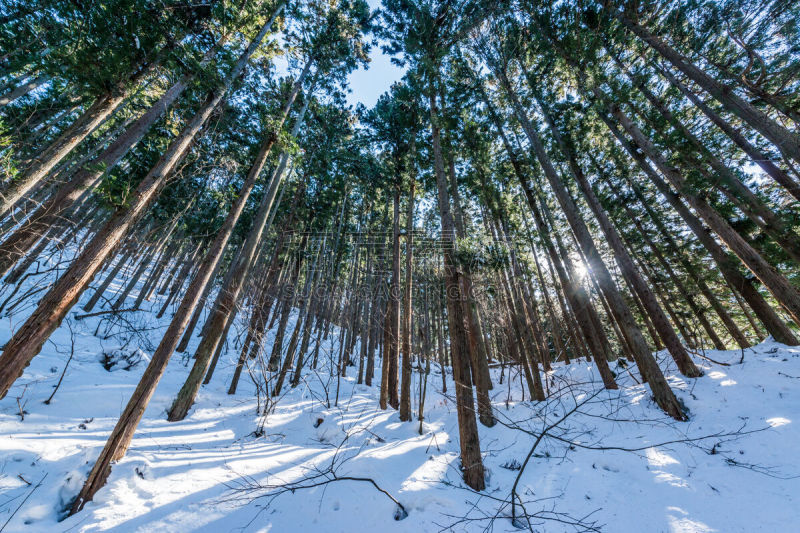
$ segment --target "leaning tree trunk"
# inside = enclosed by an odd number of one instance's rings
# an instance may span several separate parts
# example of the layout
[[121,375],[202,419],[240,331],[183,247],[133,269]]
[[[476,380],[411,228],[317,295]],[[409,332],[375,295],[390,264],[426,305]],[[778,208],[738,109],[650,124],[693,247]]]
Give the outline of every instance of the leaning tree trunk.
[[4,216],[16,203],[45,179],[50,171],[54,168],[79,144],[106,120],[132,92],[139,83],[154,70],[159,62],[155,61],[145,65],[134,74],[128,82],[119,84],[116,90],[99,96],[85,112],[79,117],[55,140],[46,148],[37,155],[22,174],[8,187],[0,195],[0,217]]
[[[116,165],[146,134],[150,128],[172,105],[190,84],[195,75],[193,73],[185,75],[164,93],[151,107],[134,122],[98,156],[89,163],[81,166],[54,194],[40,205],[0,246],[0,276],[4,273],[23,255],[32,248],[43,231],[61,217],[66,209],[74,203],[88,190],[94,187],[106,172]],[[203,59],[200,64],[200,69],[212,59],[213,52],[223,43],[224,37]]]
[[[790,255],[793,260],[800,261],[800,238],[770,208],[737,177],[733,171],[714,154],[690,131],[644,83],[633,77],[617,57],[612,54],[615,61],[657,110],[690,144],[708,164],[714,172],[713,176],[705,169],[703,163],[684,149],[676,152],[691,168],[697,169],[706,179],[710,185],[718,189],[746,214],[750,220],[760,228]],[[645,114],[637,110],[630,100],[627,104],[640,115],[650,121]]]
[[[478,89],[501,139],[515,174],[522,188],[529,206],[533,214],[536,227],[550,259],[548,263],[552,270],[554,264],[558,275],[559,284],[569,305],[574,313],[577,329],[583,337],[589,352],[593,354],[598,364],[598,368],[605,387],[611,389],[618,388],[613,375],[608,366],[607,361],[612,354],[607,348],[608,344],[604,332],[593,327],[588,314],[593,308],[584,289],[575,282],[575,278],[569,278],[559,257],[538,207],[531,187],[524,176],[520,163],[503,127],[499,117],[487,95],[482,84],[478,84]],[[563,307],[565,317],[567,309]],[[560,297],[558,302],[563,306]]]
[[15,333],[6,345],[0,360],[0,397],[4,396],[15,380],[20,376],[31,359],[39,353],[43,344],[79,298],[105,260],[113,251],[132,225],[141,217],[163,187],[175,166],[182,160],[202,126],[221,100],[224,92],[219,91],[209,95],[202,107],[140,184],[133,194],[128,208],[118,210],[75,259],[67,270],[39,303],[38,307]]
[[[37,308],[6,344],[0,360],[0,398],[4,397],[13,383],[22,373],[26,367],[81,295],[105,260],[114,250],[133,224],[137,222],[161,191],[175,168],[186,155],[208,119],[218,106],[229,89],[242,72],[250,58],[269,29],[266,24],[243,53],[225,79],[210,92],[203,103],[181,132],[171,143],[160,159],[140,183],[129,199],[127,207],[117,211],[73,261],[69,268],[42,299]],[[80,499],[72,509],[77,512],[84,504],[86,499]],[[91,498],[98,486],[86,493]],[[103,484],[107,473],[104,467],[102,476]]]
[[[631,183],[631,188],[639,202],[647,213],[648,217],[658,230],[660,236],[664,239],[667,248],[672,256],[677,258],[686,272],[712,307],[741,349],[752,346],[722,304],[683,253],[681,253],[678,245],[651,206],[647,202],[642,192],[635,183]],[[624,207],[625,211],[654,250],[656,245],[650,238],[647,232],[626,202],[622,198],[619,188],[606,176],[601,173],[601,177],[614,192],[620,204]]]
[[603,112],[601,117],[612,133],[662,195],[679,214],[712,257],[726,281],[736,290],[740,293],[762,322],[769,332],[779,342],[789,345],[796,345],[800,343],[788,327],[760,294],[751,281],[740,273],[735,260],[728,255],[710,234],[698,218],[690,211],[677,194],[672,191],[648,162],[643,154],[632,146],[619,129]]
[[[202,265],[188,289],[161,342],[152,357],[136,389],[131,397],[81,491],[73,504],[70,515],[80,511],[83,507],[105,483],[110,472],[112,462],[123,457],[132,439],[136,428],[162,375],[193,309],[212,274],[239,215],[243,209],[248,194],[246,188],[239,196]],[[250,57],[258,47],[269,29],[269,25],[265,25],[242,54],[223,86],[212,94],[206,107],[210,107],[206,118],[221,100],[226,91],[243,70]],[[258,172],[242,186],[252,189]],[[198,130],[205,120],[196,125]]]
[[0,96],[0,106],[5,106],[11,103],[17,99],[27,94],[48,82],[50,78],[45,75],[42,76],[32,77],[26,81],[18,85],[13,89]]
[[800,137],[770,118],[768,115],[740,97],[730,88],[715,80],[662,40],[648,31],[647,29],[630,18],[622,11],[616,10],[613,14],[624,26],[666,59],[675,67],[709,93],[728,110],[770,141],[784,154],[795,161],[800,162]]
[[780,168],[772,162],[769,156],[753,144],[743,135],[699,98],[696,94],[675,78],[670,72],[655,65],[656,70],[661,74],[699,109],[703,112],[705,116],[721,130],[758,166],[777,183],[785,188],[796,200],[800,201],[800,185]]
[[555,140],[567,159],[569,168],[595,217],[608,243],[614,252],[615,259],[625,279],[638,296],[647,313],[650,317],[657,332],[675,361],[681,373],[689,377],[696,377],[703,375],[689,356],[669,322],[655,296],[637,269],[628,251],[593,191],[570,146],[570,140],[565,138],[556,125],[549,107],[535,90],[537,103],[538,102]]
[[685,415],[650,351],[644,338],[629,308],[625,303],[618,291],[594,244],[593,240],[573,201],[547,155],[537,133],[523,109],[503,70],[496,69],[501,81],[512,104],[515,114],[520,122],[549,183],[579,243],[590,262],[592,272],[596,277],[616,319],[632,348],[640,370],[646,378],[657,403],[666,413],[678,420],[685,420]]
[[636,125],[617,107],[612,104],[610,110],[634,142],[689,204],[730,249],[767,288],[790,315],[796,323],[800,325],[800,293],[770,264],[724,219],[700,196],[691,191],[678,171],[668,163]]
[[[184,384],[178,394],[169,411],[168,420],[173,421],[182,420],[187,414],[197,395],[211,357],[220,339],[225,323],[225,317],[232,312],[255,256],[255,252],[267,225],[267,221],[288,161],[288,154],[283,154],[280,162],[270,179],[267,191],[262,200],[250,231],[240,253],[240,257],[228,285],[221,288],[211,314],[208,319],[210,326],[205,332],[203,339],[197,349],[195,362]],[[250,174],[254,176],[258,175],[266,162],[267,157],[290,110],[293,102],[311,65],[309,60],[301,75],[295,83],[282,111],[281,117],[262,145]],[[298,116],[292,134],[296,134],[310,102],[309,97]]]
[[305,316],[303,322],[302,338],[300,342],[296,364],[292,378],[290,382],[292,388],[298,386],[301,378],[303,367],[305,363],[305,357],[308,350],[312,331],[313,316],[317,309],[317,304],[319,300],[316,296],[316,292],[321,270],[319,266],[325,250],[324,246],[321,245],[313,266],[306,274],[311,278],[307,285],[307,289],[303,297],[303,305]]

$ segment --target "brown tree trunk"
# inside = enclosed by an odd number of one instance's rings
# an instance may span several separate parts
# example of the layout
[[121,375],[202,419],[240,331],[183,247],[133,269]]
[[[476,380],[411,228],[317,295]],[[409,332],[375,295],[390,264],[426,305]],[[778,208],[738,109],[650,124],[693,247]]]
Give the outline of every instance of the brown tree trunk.
[[402,355],[403,353],[400,399],[400,419],[404,421],[412,420],[411,405],[412,355],[411,351],[412,318],[412,273],[414,217],[414,205],[415,181],[412,176],[409,187],[405,229],[406,233],[405,274],[403,305],[402,330]]
[[127,247],[125,252],[121,256],[112,270],[108,274],[104,280],[83,308],[85,312],[90,313],[99,300],[110,285],[114,281],[121,270],[127,263],[132,254],[132,247]]
[[170,146],[157,164],[143,180],[132,195],[129,208],[118,210],[86,247],[40,302],[36,310],[16,332],[6,345],[0,360],[0,397],[4,396],[15,380],[20,376],[31,359],[40,351],[42,346],[80,296],[104,261],[113,251],[132,225],[138,220],[166,183],[166,179],[177,164],[186,155],[193,140],[222,98],[224,90],[211,94],[199,111]]
[[678,420],[686,420],[681,408],[650,351],[630,310],[617,290],[613,280],[599,255],[592,238],[575,205],[547,155],[536,131],[525,113],[503,71],[495,69],[512,103],[515,114],[522,125],[528,139],[550,185],[557,198],[584,253],[590,261],[590,267],[598,282],[623,332],[634,351],[637,365],[649,384],[657,404],[668,414]]
[[143,65],[127,84],[122,84],[114,91],[101,95],[55,140],[46,148],[37,154],[24,171],[10,186],[0,193],[0,217],[4,216],[17,202],[42,182],[51,170],[55,168],[71,151],[104,122],[132,92],[135,87],[154,70],[158,63],[158,61]]
[[[677,365],[681,373],[689,377],[698,377],[702,374],[691,359],[678,338],[650,288],[640,274],[620,237],[594,193],[570,146],[570,140],[565,138],[557,127],[547,103],[537,94],[536,99],[550,128],[552,134],[561,150],[567,158],[569,168],[601,228],[608,243],[614,252],[614,257],[624,277],[630,286],[635,291],[658,333]],[[568,195],[566,189],[563,194]]]
[[[472,274],[470,264],[461,265],[459,273],[460,289],[466,322],[465,326],[468,337],[468,343],[472,381],[475,387],[478,406],[479,422],[488,427],[492,427],[496,422],[493,414],[489,392],[491,382],[489,377],[488,360],[482,334],[482,329],[477,311],[477,307],[474,297]],[[466,226],[458,186],[454,156],[449,156],[448,161],[448,173],[453,209],[453,219],[457,238],[461,239],[466,238]]]
[[697,213],[732,251],[768,289],[790,315],[796,323],[800,325],[800,293],[748,243],[703,199],[688,189],[683,178],[674,167],[670,165],[638,128],[619,108],[611,105],[612,113],[636,144]]
[[783,322],[754,286],[752,282],[741,274],[736,263],[722,248],[709,233],[696,216],[692,214],[676,193],[672,192],[667,185],[647,161],[642,153],[634,148],[605,114],[600,114],[602,118],[617,139],[672,207],[677,211],[712,257],[726,280],[731,286],[741,294],[768,330],[778,342],[794,346],[800,343],[789,328]]
[[399,226],[400,212],[400,188],[398,179],[393,188],[392,258],[391,269],[391,277],[388,289],[387,309],[384,327],[384,355],[382,365],[382,375],[379,401],[381,409],[387,409],[387,404],[396,409],[399,405],[398,390],[398,368],[400,333],[400,232]]
[[[132,439],[136,428],[151,398],[195,306],[212,274],[247,198],[247,186],[252,189],[257,172],[245,184],[225,223],[218,234],[197,274],[190,284],[179,307],[151,359],[138,385],[116,425],[81,491],[73,504],[70,515],[80,511],[83,507],[105,483],[110,472],[112,462],[123,457]],[[255,51],[268,31],[270,26],[265,25],[242,54],[225,83],[224,90],[218,90],[218,96],[210,98],[207,107],[211,107],[206,117],[197,123],[195,133],[219,102],[227,89],[243,70],[250,57]],[[183,139],[185,131],[178,137]]]
[[703,112],[705,116],[721,130],[758,166],[777,183],[784,187],[796,200],[800,201],[800,185],[772,162],[769,156],[752,144],[737,130],[715,112],[694,93],[676,79],[669,71],[662,69],[656,65],[656,70],[661,74],[699,109]]
[[[701,173],[710,185],[718,189],[746,214],[749,219],[776,242],[795,262],[800,262],[800,238],[757,196],[714,154],[685,126],[673,114],[660,99],[656,97],[644,83],[635,79],[615,55],[611,54],[617,63],[663,117],[680,133],[708,164],[714,172],[714,176],[710,174],[700,160],[692,155],[686,150],[676,150],[677,155],[686,162],[687,166]],[[646,120],[651,121],[645,114],[640,112],[629,100],[628,106]]]
[[[695,268],[680,251],[679,247],[672,236],[647,201],[636,183],[631,183],[631,187],[635,195],[664,240],[667,248],[673,257],[677,257],[684,269],[700,290],[703,295],[715,311],[733,338],[741,348],[747,348],[751,345],[730,315],[713,292],[699,274],[695,270]],[[655,243],[651,239],[639,220],[630,209],[626,202],[622,201],[619,190],[613,182],[601,173],[601,176],[614,192],[631,219],[654,250]]]
[[456,389],[456,398],[461,454],[461,465],[465,483],[473,489],[479,491],[485,489],[484,469],[480,452],[480,445],[475,416],[474,398],[472,393],[467,335],[464,329],[464,314],[461,299],[459,273],[456,268],[455,251],[455,228],[452,218],[441,146],[439,121],[435,91],[429,93],[431,129],[433,143],[434,163],[438,194],[438,202],[441,224],[446,299],[451,346],[452,364]]
[[[592,324],[588,314],[593,309],[586,293],[573,277],[568,277],[550,236],[550,232],[538,208],[534,193],[522,172],[522,168],[514,150],[503,128],[499,117],[485,92],[483,85],[479,83],[478,88],[487,107],[491,118],[500,136],[513,168],[515,174],[522,188],[529,206],[533,214],[536,227],[548,253],[549,259],[548,264],[551,269],[555,266],[562,291],[574,314],[578,329],[583,336],[589,350],[598,362],[598,368],[606,388],[613,389],[617,388],[613,375],[607,365],[607,360],[613,355],[606,350],[608,343],[602,330],[597,330]],[[563,313],[567,312],[566,307],[562,307]],[[570,265],[570,271],[574,270]]]
[[16,87],[0,96],[0,106],[5,106],[11,103],[15,100],[29,93],[49,81],[49,77],[45,75],[42,76],[32,77],[16,86]]
[[[195,354],[195,362],[186,380],[169,411],[168,420],[173,421],[182,420],[188,413],[199,390],[201,382],[213,353],[220,339],[226,321],[225,317],[233,311],[246,277],[252,264],[256,249],[268,223],[268,218],[288,161],[288,154],[284,152],[278,166],[273,173],[250,230],[240,253],[240,257],[234,268],[229,284],[221,288],[208,320],[210,324]],[[292,105],[313,62],[309,60],[294,85],[277,121],[261,146],[248,176],[253,182],[260,173],[287,117]],[[307,99],[297,118],[291,134],[296,135],[311,99]],[[298,191],[305,188],[301,186]]]

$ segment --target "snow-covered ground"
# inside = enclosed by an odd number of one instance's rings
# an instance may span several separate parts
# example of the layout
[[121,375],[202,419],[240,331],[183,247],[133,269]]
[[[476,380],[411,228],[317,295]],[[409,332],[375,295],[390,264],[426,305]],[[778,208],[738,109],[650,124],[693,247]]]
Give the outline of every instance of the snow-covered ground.
[[[323,367],[305,375],[301,385],[283,395],[265,419],[257,414],[253,380],[245,373],[236,396],[226,394],[237,352],[236,336],[244,325],[231,329],[230,344],[210,385],[204,387],[186,421],[168,423],[164,413],[189,371],[180,353],[174,356],[125,458],[114,466],[108,483],[80,513],[64,520],[65,510],[77,493],[146,365],[146,342],[157,343],[166,323],[141,312],[128,314],[131,324],[111,327],[111,334],[137,324],[150,329],[139,335],[109,336],[103,317],[66,321],[0,404],[0,530],[12,532],[43,531],[305,531],[515,531],[525,520],[511,521],[510,490],[541,431],[579,406],[541,439],[522,472],[517,491],[535,531],[579,531],[588,528],[616,532],[700,531],[790,531],[800,527],[800,350],[768,342],[746,351],[706,352],[707,357],[730,366],[697,359],[707,374],[696,380],[682,379],[664,353],[658,355],[677,394],[691,412],[689,422],[673,423],[654,406],[647,391],[619,367],[620,391],[602,391],[592,363],[559,364],[547,377],[551,399],[540,404],[521,401],[517,369],[500,384],[500,368],[494,369],[493,403],[500,423],[493,428],[480,427],[481,447],[487,471],[487,490],[473,493],[461,482],[452,376],[448,375],[445,395],[438,367],[429,375],[423,432],[420,436],[414,399],[415,422],[402,423],[395,411],[378,409],[378,388],[355,384],[355,367],[339,383],[339,405],[334,404],[338,381]],[[143,359],[127,371],[121,363],[107,371],[100,359],[124,345],[123,352]],[[5,342],[24,312],[0,325],[0,344]],[[398,522],[398,506],[365,479],[370,479],[404,505],[409,515]],[[45,405],[68,360],[74,340],[74,356],[52,403]],[[324,364],[328,351],[339,346],[329,338],[320,354]],[[313,487],[335,475],[344,479]],[[414,390],[418,392],[419,374],[414,373]]]

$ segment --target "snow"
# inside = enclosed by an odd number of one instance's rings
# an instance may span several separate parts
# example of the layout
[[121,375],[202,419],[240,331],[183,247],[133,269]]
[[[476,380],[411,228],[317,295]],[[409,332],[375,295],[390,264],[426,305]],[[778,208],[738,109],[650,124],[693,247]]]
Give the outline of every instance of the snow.
[[[340,381],[339,404],[334,406],[337,378],[328,376],[326,355],[338,346],[335,333],[322,345],[320,369],[306,373],[299,387],[287,389],[264,420],[257,414],[253,382],[244,372],[237,395],[226,394],[245,322],[232,327],[228,346],[213,377],[184,422],[166,422],[166,410],[188,373],[188,354],[175,354],[146,412],[126,457],[113,467],[109,482],[83,511],[65,520],[65,511],[79,489],[143,371],[153,344],[158,342],[170,315],[157,322],[148,311],[125,314],[132,324],[149,328],[141,335],[132,335],[120,321],[110,328],[107,316],[65,321],[0,404],[0,528],[4,531],[204,531],[273,532],[296,531],[517,531],[516,526],[528,527],[523,518],[511,521],[510,490],[538,434],[580,403],[580,407],[540,441],[520,478],[518,492],[535,531],[577,531],[577,522],[605,531],[626,532],[659,531],[786,531],[800,523],[800,460],[796,452],[800,437],[800,350],[768,341],[745,351],[706,351],[708,357],[729,367],[697,359],[706,376],[693,380],[680,377],[664,352],[657,355],[677,395],[690,412],[690,421],[677,424],[658,410],[647,391],[623,369],[617,368],[620,391],[604,391],[592,363],[557,364],[547,378],[550,396],[546,403],[521,402],[517,369],[500,384],[500,368],[493,369],[493,403],[500,423],[491,429],[479,425],[488,489],[478,494],[465,487],[460,476],[457,422],[451,374],[444,395],[438,368],[429,376],[423,435],[418,434],[416,397],[413,422],[401,422],[396,411],[378,409],[378,388],[355,384],[355,367]],[[407,508],[408,517],[396,522],[397,505],[365,480],[343,480],[303,489],[331,469],[340,477],[370,478]],[[120,364],[104,369],[102,354],[137,354],[142,361],[127,370]],[[30,308],[0,325],[0,344],[5,342]],[[74,357],[51,404],[42,403],[50,396],[69,356],[74,331]],[[295,492],[275,492],[290,483]],[[418,391],[418,372],[412,390]],[[254,431],[263,423],[264,434]]]

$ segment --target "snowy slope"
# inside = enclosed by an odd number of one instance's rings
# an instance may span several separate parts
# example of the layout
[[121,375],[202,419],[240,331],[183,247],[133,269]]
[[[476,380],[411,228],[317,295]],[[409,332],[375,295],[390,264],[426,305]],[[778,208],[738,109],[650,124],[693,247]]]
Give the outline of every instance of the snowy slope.
[[[731,364],[727,367],[699,359],[707,374],[698,380],[681,379],[662,353],[658,355],[678,395],[692,413],[690,422],[676,423],[662,416],[643,387],[619,368],[620,391],[604,391],[590,362],[558,365],[548,377],[551,399],[543,405],[521,401],[516,369],[499,384],[500,369],[494,369],[493,399],[500,425],[479,430],[488,476],[486,492],[470,492],[460,481],[456,417],[451,376],[447,376],[448,394],[442,394],[442,378],[437,369],[429,376],[423,435],[418,434],[419,422],[401,423],[396,412],[378,410],[378,389],[355,384],[353,367],[341,381],[338,407],[333,405],[338,381],[322,367],[284,395],[264,421],[257,415],[253,383],[245,373],[236,396],[225,394],[238,352],[235,340],[245,324],[232,329],[228,349],[211,384],[204,387],[188,418],[178,423],[166,422],[165,411],[188,373],[180,354],[175,354],[125,458],[113,468],[109,483],[80,514],[60,522],[146,365],[147,344],[157,342],[167,322],[154,323],[148,313],[130,313],[131,322],[150,328],[140,337],[122,333],[127,327],[99,324],[100,317],[65,322],[0,405],[0,526],[6,531],[332,531],[517,531],[510,519],[509,491],[538,434],[580,403],[580,407],[540,441],[520,479],[518,491],[535,531],[574,531],[589,528],[618,532],[667,531],[791,531],[800,525],[800,350],[768,342],[747,351],[705,352],[710,359]],[[121,347],[144,360],[129,370],[103,367],[100,357]],[[398,507],[366,480],[340,480],[313,488],[303,488],[329,476],[332,467],[338,477],[370,478],[407,508],[408,517],[397,522]],[[74,356],[52,404],[44,405],[66,363],[74,338]],[[13,324],[6,318],[0,331],[0,344],[8,340]],[[322,356],[338,344],[330,338],[323,347]],[[298,491],[281,493],[280,486],[294,483]],[[265,421],[264,435],[253,433]]]

